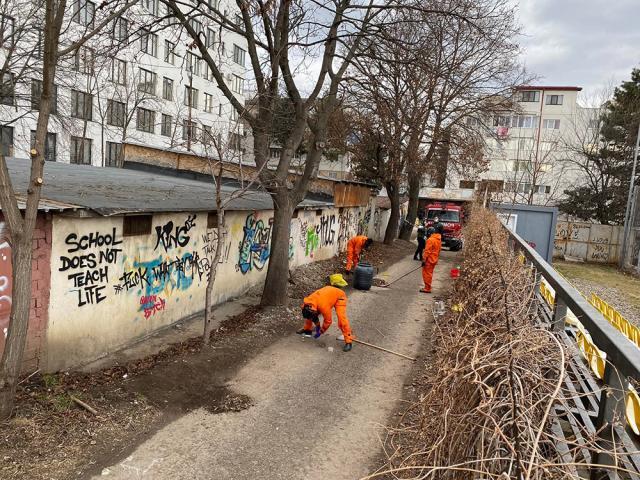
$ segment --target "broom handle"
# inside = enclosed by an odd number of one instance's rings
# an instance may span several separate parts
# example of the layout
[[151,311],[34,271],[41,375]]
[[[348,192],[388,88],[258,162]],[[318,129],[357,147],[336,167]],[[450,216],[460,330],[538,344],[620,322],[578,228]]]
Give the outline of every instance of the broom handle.
[[387,287],[401,279],[418,270],[422,268],[422,264],[414,269],[408,272],[401,276],[390,282],[386,285]]
[[416,361],[416,359],[397,352],[392,351],[379,346],[362,341],[354,338],[352,341],[361,344],[380,350],[389,353],[393,354],[412,361]]

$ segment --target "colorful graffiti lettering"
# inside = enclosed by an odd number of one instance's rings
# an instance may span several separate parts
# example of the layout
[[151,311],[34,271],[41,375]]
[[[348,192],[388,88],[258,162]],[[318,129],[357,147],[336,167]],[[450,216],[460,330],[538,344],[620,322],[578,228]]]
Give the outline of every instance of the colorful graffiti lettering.
[[270,256],[270,246],[273,218],[269,219],[267,227],[261,218],[256,220],[254,213],[250,213],[246,218],[245,225],[243,228],[244,235],[242,240],[239,244],[239,260],[236,269],[245,274],[253,269],[262,270]]
[[185,247],[188,243],[191,237],[187,235],[190,230],[196,226],[195,220],[197,215],[189,215],[185,221],[183,226],[176,226],[174,232],[174,225],[173,221],[169,221],[163,226],[156,226],[157,242],[154,248],[154,251],[161,244],[166,252],[173,247]]
[[[0,243],[0,354],[3,350],[6,337],[7,337],[9,324],[12,301],[12,271],[11,248],[7,242]],[[5,227],[5,223],[0,223],[0,238]]]
[[140,311],[143,311],[145,319],[147,319],[158,312],[163,311],[165,308],[166,304],[165,300],[155,295],[151,295],[149,296],[142,296],[140,299]]
[[[78,296],[77,306],[81,307],[90,304],[99,304],[107,298],[105,290],[109,282],[109,265],[116,264],[122,249],[117,247],[123,242],[117,239],[117,234],[115,226],[110,233],[104,234],[94,232],[80,237],[75,233],[70,233],[65,240],[68,255],[60,256],[59,272],[68,272],[67,277],[72,283],[72,291],[76,291]],[[101,248],[97,251],[86,252],[88,249]]]
[[113,285],[116,293],[126,292],[139,288],[144,288],[145,296],[157,295],[161,293],[169,295],[176,290],[184,291],[190,288],[197,276],[198,282],[208,278],[210,270],[210,262],[208,258],[200,256],[198,252],[187,252],[183,256],[164,260],[160,257],[146,262],[134,262],[132,269],[124,272],[119,279],[119,284]]
[[307,232],[305,246],[305,256],[313,256],[313,252],[319,247],[320,241],[318,234],[315,227],[311,226],[307,228]]

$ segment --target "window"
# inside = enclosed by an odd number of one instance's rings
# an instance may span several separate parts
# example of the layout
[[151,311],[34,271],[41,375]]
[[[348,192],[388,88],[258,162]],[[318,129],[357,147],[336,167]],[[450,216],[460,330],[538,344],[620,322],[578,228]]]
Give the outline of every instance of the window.
[[208,213],[207,222],[207,229],[217,228],[218,226],[218,213],[216,212],[210,212]]
[[518,138],[518,150],[522,152],[528,152],[532,150],[534,145],[534,142],[532,138]]
[[86,120],[92,120],[93,95],[75,90],[71,90],[72,102],[72,111],[71,113],[72,117],[78,118]]
[[237,26],[242,26],[243,22],[243,18],[241,15],[237,14],[235,14],[235,22]]
[[523,91],[521,92],[520,101],[523,102],[538,102],[540,93],[539,91]]
[[270,157],[271,159],[276,160],[280,158],[281,154],[281,149],[279,148],[272,148],[274,147],[270,148]]
[[537,121],[538,117],[534,115],[521,115],[512,117],[512,127],[516,128],[535,128],[538,122]]
[[219,0],[208,0],[209,9],[216,10],[219,8]]
[[122,17],[118,17],[113,23],[113,35],[114,39],[121,41],[127,40],[129,33],[128,34],[129,29],[129,25],[128,20]]
[[105,166],[113,167],[117,167],[120,165],[120,161],[122,157],[123,149],[121,143],[111,142],[106,141],[105,162]]
[[115,58],[114,57],[112,61],[111,76],[111,81],[119,85],[126,85],[126,68],[127,64],[126,61]]
[[231,90],[236,93],[243,93],[244,87],[244,80],[243,78],[239,76],[234,74],[233,77]]
[[15,88],[14,77],[12,73],[7,72],[2,75],[2,80],[0,83],[0,104],[9,105],[14,105],[15,99]]
[[507,127],[511,126],[511,117],[509,116],[505,116],[499,115],[494,118],[494,126],[499,127]]
[[154,57],[157,57],[158,38],[157,34],[151,33],[147,30],[143,28],[141,38],[141,51],[150,55]]
[[475,181],[463,180],[461,180],[459,186],[459,188],[464,189],[475,189]]
[[218,115],[221,116],[222,116],[223,110],[223,106],[221,102],[218,107]]
[[155,113],[151,110],[138,107],[137,112],[137,130],[149,133],[154,133],[155,119]]
[[213,98],[212,94],[204,93],[204,108],[205,112],[212,113],[213,109]]
[[185,56],[186,60],[185,66],[187,71],[194,75],[201,76],[201,58],[188,51]]
[[13,127],[5,126],[0,126],[0,154],[4,156],[13,156],[13,143],[14,131]]
[[233,106],[230,113],[230,117],[231,121],[237,121],[238,119],[238,113],[237,111]]
[[161,135],[169,137],[173,136],[172,135],[172,128],[173,120],[171,115],[163,114],[162,113],[161,126]]
[[195,122],[186,120],[184,120],[183,123],[183,137],[182,135],[183,140],[194,141],[195,141],[196,135],[195,137],[197,127]]
[[144,8],[148,10],[151,14],[156,15],[158,15],[158,0],[141,0],[141,3]]
[[547,185],[535,185],[534,187],[534,191],[535,193],[544,194],[549,194],[551,190],[551,187]]
[[531,166],[531,162],[527,160],[513,160],[511,163],[511,169],[516,172],[527,172],[530,170]]
[[94,64],[94,53],[93,49],[84,46],[79,48],[74,56],[74,71],[81,73],[90,74],[93,72]]
[[36,29],[36,34],[37,36],[35,48],[33,52],[34,57],[38,59],[42,59],[43,57],[43,45],[44,33],[42,29]]
[[175,50],[176,44],[167,40],[165,40],[165,44],[164,61],[174,66],[176,57],[175,53]]
[[232,132],[230,132],[229,137],[229,146],[231,150],[238,151],[242,150],[241,145],[241,137],[238,133]]
[[213,48],[215,44],[215,31],[211,28],[207,28],[206,45],[209,48]]
[[233,59],[234,62],[240,65],[245,66],[245,59],[246,51],[238,46],[234,44]]
[[124,127],[125,119],[126,103],[120,102],[113,100],[108,100],[107,107],[106,118],[107,116],[107,124],[118,127]]
[[562,105],[563,103],[563,95],[546,95],[546,104],[549,105]]
[[[44,156],[46,161],[56,161],[56,149],[57,137],[56,133],[47,132],[45,143],[45,151]],[[30,148],[35,149],[35,141],[36,131],[31,129],[30,142]]]
[[213,72],[207,63],[204,63],[204,77],[207,81],[214,82],[215,80],[213,73]]
[[546,129],[559,129],[560,127],[560,120],[558,119],[544,119],[543,122],[543,128]]
[[480,125],[480,120],[474,117],[467,117],[466,120],[466,125],[471,127],[475,127]]
[[73,21],[82,25],[87,26],[93,27],[94,18],[95,14],[95,5],[93,2],[86,0],[76,0],[73,5]]
[[[40,107],[43,86],[41,81],[36,79],[32,79],[31,84],[31,109],[38,111]],[[57,114],[57,87],[55,84],[53,87],[53,92],[51,100],[51,106],[50,113]]]
[[73,164],[82,164],[91,165],[91,158],[92,140],[88,138],[79,137],[75,136],[71,136],[70,149],[70,162]]
[[198,102],[198,90],[187,86],[185,88],[184,105],[193,108],[197,108]]
[[202,140],[203,144],[208,145],[212,144],[213,142],[214,137],[213,136],[212,127],[210,126],[203,125],[202,138]]
[[14,17],[2,14],[0,17],[0,47],[12,48],[14,40],[15,25],[15,21]]
[[600,120],[598,119],[590,119],[588,122],[588,128],[593,129],[595,129],[599,127]]
[[198,36],[202,31],[202,23],[194,18],[190,18],[188,22]]
[[157,76],[154,72],[144,69],[140,68],[140,79],[138,85],[138,90],[155,96],[156,90],[156,82]]
[[173,80],[169,78],[165,77],[163,79],[163,91],[162,95],[163,99],[171,101],[173,100]]

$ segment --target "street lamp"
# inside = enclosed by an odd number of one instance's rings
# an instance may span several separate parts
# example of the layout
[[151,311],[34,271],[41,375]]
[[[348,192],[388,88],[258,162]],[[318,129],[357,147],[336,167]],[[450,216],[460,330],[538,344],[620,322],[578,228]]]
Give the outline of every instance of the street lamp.
[[619,268],[624,268],[624,261],[626,253],[631,220],[631,208],[635,190],[635,183],[636,169],[640,145],[640,125],[639,123],[634,154],[634,158],[626,207],[623,230],[622,248],[619,254]]

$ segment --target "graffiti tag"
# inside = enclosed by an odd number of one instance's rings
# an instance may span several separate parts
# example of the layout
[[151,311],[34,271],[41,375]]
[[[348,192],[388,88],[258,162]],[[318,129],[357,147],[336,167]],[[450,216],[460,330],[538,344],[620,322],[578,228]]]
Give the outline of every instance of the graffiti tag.
[[174,227],[173,221],[169,221],[163,226],[156,226],[157,241],[154,250],[156,250],[161,244],[166,252],[173,247],[185,247],[188,243],[190,239],[188,232],[196,226],[195,221],[197,215],[189,215],[185,221],[184,225]]
[[269,219],[267,227],[261,218],[256,220],[254,213],[250,213],[246,218],[245,225],[243,228],[244,235],[242,240],[239,244],[239,260],[236,269],[245,274],[253,269],[262,270],[270,256],[270,246],[273,218]]

